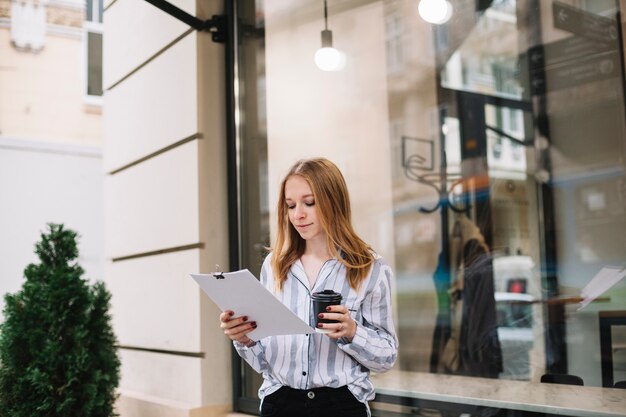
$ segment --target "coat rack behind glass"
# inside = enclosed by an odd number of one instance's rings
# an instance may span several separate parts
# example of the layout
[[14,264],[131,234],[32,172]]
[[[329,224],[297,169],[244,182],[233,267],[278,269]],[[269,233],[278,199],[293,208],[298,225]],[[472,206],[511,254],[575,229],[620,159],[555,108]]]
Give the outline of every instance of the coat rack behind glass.
[[[402,136],[402,164],[406,178],[434,189],[438,196],[438,200],[433,208],[420,207],[419,211],[423,213],[432,213],[436,211],[440,208],[449,208],[458,213],[462,213],[466,211],[466,207],[457,207],[450,196],[450,192],[453,191],[456,185],[460,184],[461,173],[447,173],[447,160],[445,148],[445,134],[442,134],[440,140],[440,166],[439,172],[434,172],[434,142],[431,140]],[[408,150],[410,141],[424,144],[429,148],[428,157],[419,153],[409,153]],[[450,187],[448,187],[448,181],[452,181]]]
[[[437,269],[433,275],[437,297],[437,317],[432,342],[432,348],[430,362],[430,372],[438,372],[439,352],[438,344],[449,337],[450,331],[450,314],[448,298],[448,291],[450,284],[449,212],[448,208],[457,213],[463,213],[469,210],[469,197],[463,192],[463,207],[459,207],[453,203],[453,198],[450,194],[458,184],[462,184],[462,173],[448,173],[446,149],[446,134],[445,123],[447,112],[445,108],[439,108],[439,149],[440,153],[439,172],[434,170],[435,160],[434,141],[406,136],[402,136],[402,164],[405,176],[409,179],[434,189],[439,197],[433,208],[419,207],[419,212],[427,214],[433,213],[440,209],[441,237],[441,245]],[[425,152],[415,152],[409,153],[410,144],[418,148],[423,144],[427,148]]]

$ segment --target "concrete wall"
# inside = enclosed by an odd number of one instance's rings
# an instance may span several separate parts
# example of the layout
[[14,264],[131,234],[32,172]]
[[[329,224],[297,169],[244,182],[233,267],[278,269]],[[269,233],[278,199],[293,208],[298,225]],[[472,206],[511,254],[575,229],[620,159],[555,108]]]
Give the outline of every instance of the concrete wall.
[[[17,292],[23,283],[23,271],[30,262],[39,262],[33,248],[48,222],[62,223],[79,233],[80,264],[85,270],[85,276],[93,280],[103,280],[103,260],[102,256],[104,243],[102,197],[103,187],[101,150],[97,147],[51,144],[45,141],[0,138],[0,248],[0,295]],[[3,296],[0,300],[0,312],[4,304]]]
[[[105,277],[113,296],[112,303],[114,326],[121,346],[122,372],[119,406],[120,416],[220,416],[231,410],[230,344],[219,329],[217,308],[204,296],[188,273],[212,270],[215,264],[227,265],[226,161],[224,118],[224,45],[212,43],[209,34],[196,32],[148,3],[131,0],[105,1],[104,84],[105,151],[104,155],[106,236],[105,245]],[[180,0],[172,3],[203,20],[221,12],[222,1]]]

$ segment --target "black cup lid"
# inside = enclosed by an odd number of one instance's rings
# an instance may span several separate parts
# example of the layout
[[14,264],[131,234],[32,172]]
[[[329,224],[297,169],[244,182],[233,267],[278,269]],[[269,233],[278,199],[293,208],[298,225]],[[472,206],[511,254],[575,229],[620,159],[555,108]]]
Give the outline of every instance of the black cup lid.
[[327,289],[320,292],[316,292],[312,294],[312,298],[316,300],[325,301],[339,301],[342,299],[342,295],[332,290]]

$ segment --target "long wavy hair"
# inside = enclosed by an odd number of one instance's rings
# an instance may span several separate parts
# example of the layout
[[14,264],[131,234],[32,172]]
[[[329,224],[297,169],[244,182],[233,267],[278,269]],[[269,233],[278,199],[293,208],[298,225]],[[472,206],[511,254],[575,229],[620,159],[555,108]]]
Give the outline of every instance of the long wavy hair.
[[330,254],[346,267],[348,281],[351,287],[356,290],[367,276],[375,259],[372,249],[357,235],[352,226],[350,201],[345,179],[335,164],[324,158],[315,158],[298,161],[294,164],[284,178],[281,184],[277,210],[278,215],[277,232],[271,263],[277,287],[280,291],[290,268],[304,253],[306,244],[289,220],[287,204],[285,198],[285,189],[287,180],[291,177],[297,175],[306,180],[313,192],[318,218],[327,239],[327,244]]

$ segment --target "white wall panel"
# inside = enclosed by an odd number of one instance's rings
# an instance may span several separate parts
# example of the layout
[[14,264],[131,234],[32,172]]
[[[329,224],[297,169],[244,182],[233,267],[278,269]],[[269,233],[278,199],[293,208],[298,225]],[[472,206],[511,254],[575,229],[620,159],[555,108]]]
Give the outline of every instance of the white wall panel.
[[106,93],[104,112],[104,132],[107,145],[104,157],[105,171],[110,172],[166,146],[198,132],[197,76],[196,55],[197,33],[191,33],[178,42],[137,73],[138,77],[131,77],[112,90]]
[[[202,392],[201,370],[202,358],[120,349],[120,358],[122,362],[120,390],[142,393],[144,395],[158,397],[164,400],[185,404],[189,407],[198,407],[202,405]],[[215,383],[219,383],[216,379]]]
[[105,177],[105,194],[106,232],[105,254],[107,258],[115,258],[197,243],[199,239],[198,186],[198,141],[194,140],[118,173]]
[[[147,2],[142,0],[117,0],[105,13],[104,22],[103,56],[104,62],[103,85],[106,89],[117,82],[187,30],[188,26]],[[195,0],[171,0],[170,2],[189,13],[195,16]]]
[[[63,223],[67,227],[79,233],[78,239],[80,254],[78,261],[85,270],[85,277],[94,280],[103,279],[104,249],[102,160],[95,148],[80,146],[57,145],[42,141],[12,140],[0,137],[0,295],[17,292],[24,282],[23,271],[30,262],[38,263],[39,259],[34,252],[35,244],[40,238],[40,233],[46,231],[48,222]],[[5,299],[0,296],[0,323]]]
[[121,345],[167,350],[193,352],[200,352],[200,290],[197,284],[189,277],[189,273],[199,271],[200,250],[187,250],[183,251],[108,263],[106,268],[107,284],[112,293],[112,310],[115,332]]
[[[206,244],[205,249],[191,249],[105,263],[106,282],[113,294],[112,311],[116,333],[122,345],[174,352],[168,354],[121,349],[122,370],[121,393],[131,399],[123,410],[123,417],[196,415],[221,416],[231,405],[231,344],[218,326],[218,310],[187,275],[191,272],[212,269],[215,264],[227,265],[227,236],[224,124],[223,46],[211,42],[209,33],[187,33],[188,27],[143,0],[105,0],[110,6],[105,13],[104,66],[105,88],[123,79],[104,94],[105,137],[104,170],[108,173],[127,166],[197,133],[204,136],[137,163],[105,178],[105,256],[110,259],[199,243]],[[203,19],[222,11],[223,1],[172,0],[175,5]],[[175,352],[203,352],[206,358],[183,357]],[[180,39],[164,50],[174,39]]]

